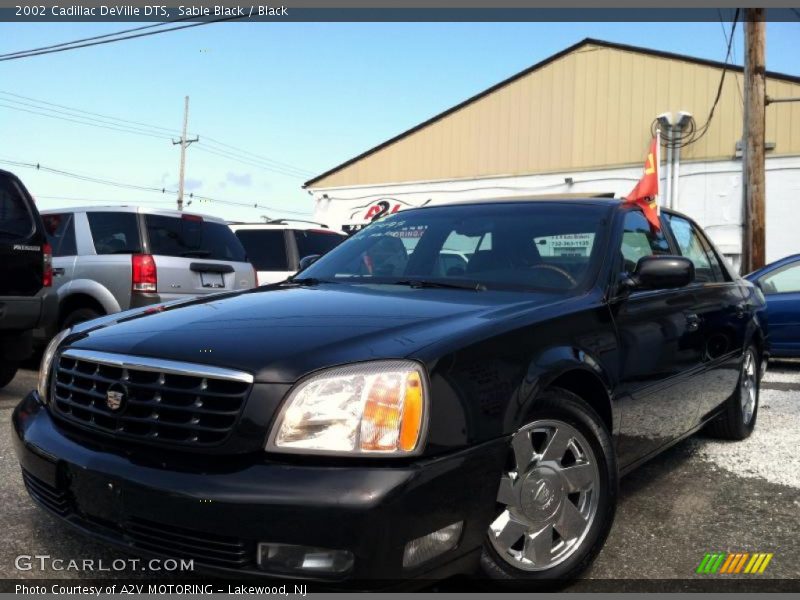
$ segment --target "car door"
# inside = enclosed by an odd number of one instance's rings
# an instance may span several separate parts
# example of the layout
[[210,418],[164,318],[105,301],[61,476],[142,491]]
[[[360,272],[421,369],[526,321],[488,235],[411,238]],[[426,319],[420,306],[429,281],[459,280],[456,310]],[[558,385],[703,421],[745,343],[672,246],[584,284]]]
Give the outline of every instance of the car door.
[[62,297],[67,289],[63,288],[73,279],[77,254],[74,217],[73,213],[72,212],[42,214],[42,218],[45,226],[45,231],[53,253],[53,289]]
[[774,354],[784,356],[800,356],[800,260],[782,266],[760,277],[756,282],[766,296],[770,346]]
[[675,254],[675,249],[662,231],[654,232],[639,209],[623,213],[623,222],[616,239],[616,281],[610,304],[618,338],[619,366],[616,400],[621,411],[621,423],[617,441],[620,466],[624,468],[648,456],[691,429],[696,420],[696,404],[692,399],[692,376],[701,369],[703,344],[696,327],[695,313],[697,304],[695,291],[684,288],[660,290],[635,290],[627,292],[618,284],[632,274],[639,259],[645,256]]
[[713,248],[698,226],[685,217],[671,214],[666,216],[670,232],[681,255],[693,261],[695,268],[695,280],[687,289],[691,291],[696,302],[691,317],[696,320],[695,335],[702,341],[701,370],[693,376],[695,382],[690,393],[696,406],[698,422],[706,420],[716,408],[728,398],[737,385],[739,374],[739,362],[742,355],[749,315],[738,281],[730,274]]

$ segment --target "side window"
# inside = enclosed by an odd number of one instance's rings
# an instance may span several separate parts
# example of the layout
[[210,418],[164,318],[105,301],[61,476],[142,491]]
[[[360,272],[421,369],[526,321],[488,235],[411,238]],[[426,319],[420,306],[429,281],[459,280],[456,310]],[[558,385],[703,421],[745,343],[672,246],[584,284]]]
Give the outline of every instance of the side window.
[[99,255],[138,253],[142,251],[137,215],[136,213],[116,212],[86,212],[96,252]]
[[0,239],[7,239],[16,240],[27,237],[33,232],[34,222],[26,204],[25,198],[12,179],[6,176],[0,175]]
[[249,261],[258,271],[288,271],[289,269],[284,231],[279,229],[270,230],[248,229],[242,229],[234,232],[244,247]]
[[637,210],[627,213],[625,217],[621,248],[621,253],[623,260],[622,272],[632,273],[641,257],[656,255],[670,255],[671,251],[668,243],[662,231],[654,233],[643,213]]
[[669,221],[671,229],[682,255],[693,261],[695,268],[695,282],[703,283],[724,281],[722,267],[719,263],[717,257],[701,238],[691,223],[685,219],[675,216],[670,216]]
[[77,254],[74,226],[74,221],[72,213],[64,213],[60,214],[47,214],[42,216],[48,241],[51,245],[54,257],[69,256],[73,256]]
[[782,268],[775,272],[766,275],[758,280],[765,294],[778,294],[785,293],[800,292],[800,264],[795,263]]

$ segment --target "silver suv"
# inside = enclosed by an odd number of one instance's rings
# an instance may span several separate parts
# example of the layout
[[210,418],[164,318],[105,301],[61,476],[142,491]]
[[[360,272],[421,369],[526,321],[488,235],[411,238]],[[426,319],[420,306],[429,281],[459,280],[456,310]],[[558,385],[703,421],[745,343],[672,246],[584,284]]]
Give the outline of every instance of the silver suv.
[[255,273],[240,242],[222,219],[172,210],[151,209],[128,206],[108,206],[41,211],[46,232],[53,251],[53,286],[57,291],[59,310],[55,329],[37,331],[37,339],[49,337],[58,330],[106,314],[174,299],[229,290],[247,289],[255,286]]

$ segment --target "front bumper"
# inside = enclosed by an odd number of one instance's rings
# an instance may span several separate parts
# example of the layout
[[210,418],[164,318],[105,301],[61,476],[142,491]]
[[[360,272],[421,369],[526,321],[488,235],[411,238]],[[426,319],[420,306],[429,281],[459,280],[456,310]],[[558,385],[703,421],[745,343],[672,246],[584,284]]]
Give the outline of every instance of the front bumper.
[[[270,575],[257,567],[256,552],[258,541],[348,550],[355,556],[352,570],[338,579],[393,582],[415,579],[435,579],[474,569],[495,505],[496,490],[506,451],[504,439],[444,457],[395,466],[365,461],[308,462],[299,460],[272,460],[263,454],[224,465],[197,455],[194,466],[176,468],[120,450],[104,449],[79,440],[52,418],[33,391],[16,408],[13,415],[14,443],[29,494],[42,506],[88,534],[137,554],[173,558],[193,558],[196,569],[231,576]],[[405,543],[458,521],[465,522],[458,546],[414,570],[402,568]]]

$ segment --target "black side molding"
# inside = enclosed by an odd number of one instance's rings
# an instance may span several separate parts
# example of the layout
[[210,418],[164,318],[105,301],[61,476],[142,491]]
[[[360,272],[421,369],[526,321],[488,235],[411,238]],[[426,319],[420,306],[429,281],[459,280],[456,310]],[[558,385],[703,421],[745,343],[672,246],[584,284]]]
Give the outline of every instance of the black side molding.
[[197,272],[229,273],[234,272],[234,268],[230,265],[224,264],[206,263],[192,262],[190,265],[190,270]]

